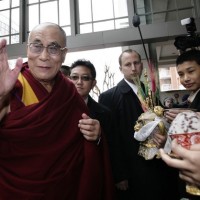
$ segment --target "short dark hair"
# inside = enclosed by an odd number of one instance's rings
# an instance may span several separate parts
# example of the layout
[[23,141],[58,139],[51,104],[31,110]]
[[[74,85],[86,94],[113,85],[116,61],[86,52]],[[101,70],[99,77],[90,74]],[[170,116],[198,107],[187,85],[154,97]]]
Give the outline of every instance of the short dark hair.
[[122,61],[121,60],[124,53],[136,53],[138,55],[140,62],[141,60],[141,55],[136,51],[132,49],[128,49],[124,50],[120,55],[119,58],[118,62],[119,60],[119,64],[121,67]]
[[186,51],[179,56],[177,57],[176,62],[176,66],[177,66],[183,63],[183,62],[190,61],[195,61],[199,66],[200,64],[200,50],[194,49]]
[[96,79],[96,71],[94,65],[88,60],[82,59],[80,59],[78,60],[73,63],[72,64],[70,68],[72,71],[72,69],[78,67],[76,66],[80,66],[80,65],[85,67],[89,69],[91,73],[92,78],[95,79]]
[[60,70],[65,76],[69,76],[70,74],[70,67],[66,65],[62,65],[60,69]]

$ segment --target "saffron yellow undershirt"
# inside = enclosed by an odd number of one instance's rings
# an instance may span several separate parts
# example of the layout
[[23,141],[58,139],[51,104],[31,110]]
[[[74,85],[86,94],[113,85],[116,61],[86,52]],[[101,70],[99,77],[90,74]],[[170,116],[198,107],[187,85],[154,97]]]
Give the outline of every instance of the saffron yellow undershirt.
[[37,97],[32,89],[30,85],[24,76],[20,73],[18,77],[18,79],[22,85],[23,90],[22,95],[22,99],[21,99],[25,106],[31,105],[32,104],[37,103],[39,102]]

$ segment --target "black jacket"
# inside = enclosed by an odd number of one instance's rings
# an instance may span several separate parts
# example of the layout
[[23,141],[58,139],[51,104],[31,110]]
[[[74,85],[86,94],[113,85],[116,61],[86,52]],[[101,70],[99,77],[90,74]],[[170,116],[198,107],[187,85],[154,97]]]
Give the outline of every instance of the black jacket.
[[197,112],[200,112],[200,90],[195,97],[193,101],[190,105],[189,107],[195,109],[197,109]]
[[111,129],[110,122],[111,124],[111,110],[104,105],[101,104],[96,102],[91,96],[88,96],[88,100],[87,105],[89,109],[90,117],[94,119],[96,119],[100,122],[101,126],[101,128],[106,136],[110,133]]

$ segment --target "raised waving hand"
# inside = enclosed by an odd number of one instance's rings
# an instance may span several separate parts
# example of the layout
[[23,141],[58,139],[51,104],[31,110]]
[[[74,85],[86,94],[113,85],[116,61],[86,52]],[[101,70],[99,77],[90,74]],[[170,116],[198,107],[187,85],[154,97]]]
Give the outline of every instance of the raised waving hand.
[[18,75],[22,67],[22,59],[20,58],[17,59],[14,69],[11,70],[9,67],[8,62],[8,60],[6,48],[6,41],[7,40],[4,39],[0,40],[0,104],[1,106],[2,102],[12,89],[13,88],[16,81],[18,77]]

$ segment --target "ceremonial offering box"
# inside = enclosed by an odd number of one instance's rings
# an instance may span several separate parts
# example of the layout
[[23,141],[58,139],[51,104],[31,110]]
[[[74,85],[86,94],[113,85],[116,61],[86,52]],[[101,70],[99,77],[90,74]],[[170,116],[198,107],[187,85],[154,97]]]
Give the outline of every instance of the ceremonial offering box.
[[[189,149],[191,146],[191,145],[195,144],[200,143],[200,114],[199,116],[196,112],[188,110],[189,111],[186,111],[179,113],[173,121],[170,127],[168,132],[169,136],[173,139],[176,138],[178,143],[184,147]],[[200,188],[190,184],[187,184],[186,187],[186,191],[191,194],[196,195],[200,195]]]

